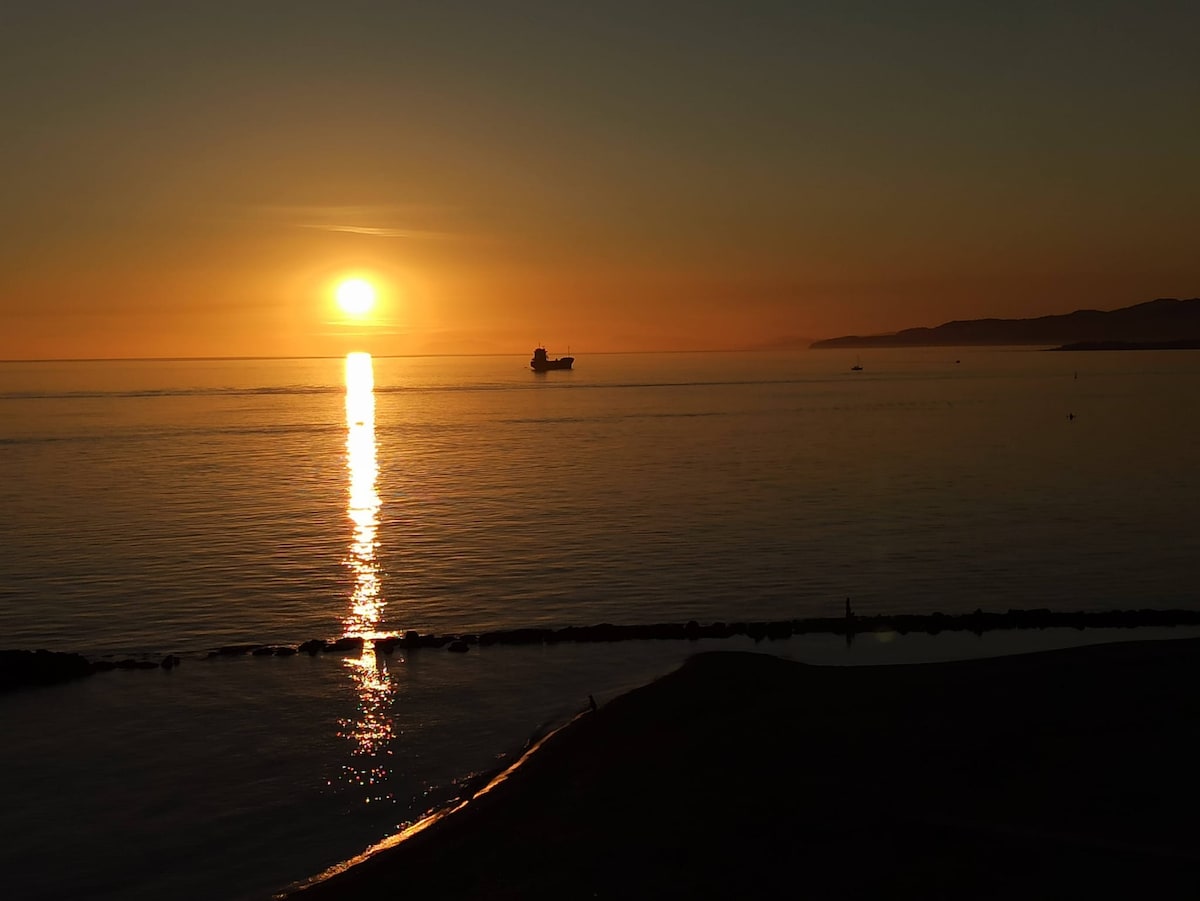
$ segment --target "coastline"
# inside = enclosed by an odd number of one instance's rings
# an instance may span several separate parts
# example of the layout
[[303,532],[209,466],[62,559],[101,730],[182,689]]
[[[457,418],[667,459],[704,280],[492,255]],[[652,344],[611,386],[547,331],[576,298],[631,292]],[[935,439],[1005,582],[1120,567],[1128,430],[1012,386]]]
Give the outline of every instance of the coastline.
[[1191,775],[1200,737],[1193,725],[1200,711],[1189,691],[1200,671],[1200,638],[1100,645],[960,662],[850,668],[806,665],[756,653],[719,651],[699,654],[673,673],[615,699],[545,739],[540,749],[490,790],[408,838],[319,883],[278,896],[313,901],[396,887],[436,891],[443,897],[736,897],[776,891],[857,898],[899,891],[937,897],[1123,897],[1152,885],[1160,898],[1186,891],[1199,864],[1200,830],[1190,817],[1200,796]]
[[[1096,611],[1057,611],[1044,608],[947,614],[942,612],[861,614],[854,613],[847,597],[844,616],[796,618],[785,620],[741,622],[625,624],[602,623],[586,626],[510,628],[479,633],[423,634],[413,630],[370,639],[352,635],[333,639],[312,638],[298,645],[247,643],[223,646],[207,653],[202,660],[224,657],[289,657],[301,654],[360,654],[369,643],[377,654],[389,655],[398,650],[442,649],[464,654],[474,647],[601,643],[645,640],[695,642],[704,639],[752,638],[756,643],[766,639],[774,641],[807,635],[839,635],[852,643],[857,636],[959,633],[985,634],[995,632],[1059,629],[1086,630],[1193,627],[1200,626],[1200,610],[1150,608]],[[177,655],[91,659],[79,653],[47,650],[0,649],[0,692],[28,686],[57,684],[113,670],[172,670],[184,661]]]

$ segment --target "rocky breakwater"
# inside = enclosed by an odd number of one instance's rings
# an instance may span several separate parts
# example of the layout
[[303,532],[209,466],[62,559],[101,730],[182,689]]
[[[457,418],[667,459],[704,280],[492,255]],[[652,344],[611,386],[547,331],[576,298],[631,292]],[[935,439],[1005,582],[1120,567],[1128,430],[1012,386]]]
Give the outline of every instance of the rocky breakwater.
[[[494,645],[541,645],[563,643],[621,642],[634,640],[685,641],[747,637],[757,642],[779,640],[806,634],[837,634],[851,641],[855,635],[874,633],[911,633],[972,632],[976,634],[1001,630],[1021,630],[1200,626],[1200,610],[1158,610],[1152,609],[1060,612],[1043,608],[957,614],[860,614],[853,611],[847,599],[844,616],[765,621],[661,623],[651,624],[600,624],[554,628],[533,627],[460,634],[422,634],[414,630],[382,637],[345,636],[335,639],[314,638],[297,645],[251,644],[228,645],[209,652],[204,659],[245,656],[264,657],[361,653],[365,645],[372,644],[377,653],[439,649],[459,654]],[[113,669],[174,669],[183,661],[170,654],[160,660],[151,658],[92,661],[81,655],[46,651],[0,650],[0,691],[27,686],[55,684]]]
[[206,659],[227,656],[287,656],[299,653],[359,653],[370,642],[378,653],[391,654],[396,650],[439,649],[462,653],[476,646],[616,642],[635,640],[677,640],[722,639],[742,636],[757,640],[783,640],[795,635],[816,634],[847,635],[889,632],[901,634],[967,631],[978,634],[1002,630],[1116,628],[1200,626],[1200,610],[1134,610],[1058,612],[1043,608],[957,614],[934,613],[864,615],[853,612],[848,602],[844,616],[784,620],[699,623],[613,624],[609,623],[555,628],[522,628],[458,634],[422,634],[416,631],[370,639],[352,636],[329,640],[313,638],[297,646],[279,645],[231,645],[209,652]]
[[104,660],[92,661],[80,654],[37,650],[1,650],[0,655],[0,692],[20,688],[58,684],[89,676],[94,673],[116,669],[173,669],[181,663],[181,659],[171,654],[159,660],[125,658],[120,660]]
[[204,659],[243,656],[273,656],[282,657],[304,654],[314,656],[324,653],[361,653],[365,645],[372,644],[377,652],[391,654],[398,648],[409,650],[420,648],[440,649],[445,648],[451,651],[462,651],[479,643],[479,636],[473,634],[457,635],[424,635],[410,630],[401,635],[393,635],[375,638],[366,638],[359,636],[346,636],[331,640],[316,638],[310,639],[297,646],[244,644],[224,646],[208,653]]

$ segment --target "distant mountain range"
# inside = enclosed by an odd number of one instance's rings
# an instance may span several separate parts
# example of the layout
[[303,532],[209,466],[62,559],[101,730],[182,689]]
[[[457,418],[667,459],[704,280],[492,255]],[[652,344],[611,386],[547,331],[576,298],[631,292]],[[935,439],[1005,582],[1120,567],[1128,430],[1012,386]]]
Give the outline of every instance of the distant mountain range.
[[840,337],[816,341],[810,345],[812,349],[968,345],[1057,345],[1084,342],[1103,342],[1132,344],[1200,339],[1200,298],[1181,299],[1163,298],[1112,311],[1080,310],[1067,314],[1025,319],[987,319],[952,321],[933,328],[912,328],[889,334]]

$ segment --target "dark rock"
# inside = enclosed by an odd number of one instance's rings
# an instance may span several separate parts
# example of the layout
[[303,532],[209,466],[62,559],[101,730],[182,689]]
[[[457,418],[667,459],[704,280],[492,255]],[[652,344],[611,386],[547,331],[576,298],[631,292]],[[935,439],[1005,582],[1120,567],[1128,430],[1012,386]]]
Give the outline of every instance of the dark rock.
[[326,649],[326,641],[314,638],[304,642],[299,646],[298,651],[312,655],[322,652]]
[[223,656],[235,656],[244,655],[252,652],[261,646],[253,644],[245,644],[241,645],[232,645],[219,648],[218,653]]
[[478,643],[482,646],[497,644],[523,645],[528,644],[541,644],[554,640],[554,630],[542,628],[523,628],[519,629],[486,632],[481,634]]
[[448,644],[447,649],[448,651],[458,653],[465,653],[469,651],[469,644],[465,641],[461,639],[455,639]]
[[0,691],[26,686],[55,684],[90,675],[94,670],[92,665],[83,655],[46,651],[6,650],[0,652]]
[[138,660],[131,658],[127,658],[115,662],[114,668],[123,670],[146,669],[154,669],[159,668],[159,664],[152,661],[144,660]]
[[779,640],[789,638],[792,634],[792,623],[788,621],[783,622],[771,622],[766,624],[766,635],[769,640]]
[[384,638],[378,638],[374,640],[374,645],[376,653],[381,652],[385,654],[392,654],[396,645],[402,640],[397,636],[389,636]]
[[661,623],[645,629],[640,637],[661,640],[685,640],[689,638],[686,626],[676,623]]

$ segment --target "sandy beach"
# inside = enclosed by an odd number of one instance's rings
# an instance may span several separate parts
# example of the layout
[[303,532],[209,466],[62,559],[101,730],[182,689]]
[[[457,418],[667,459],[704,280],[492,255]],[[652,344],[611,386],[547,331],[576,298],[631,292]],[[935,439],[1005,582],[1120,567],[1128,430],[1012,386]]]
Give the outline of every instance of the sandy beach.
[[549,739],[504,781],[423,831],[289,897],[306,901],[397,892],[431,892],[442,898],[737,898],[750,897],[865,898],[889,896],[958,898],[1193,897],[1200,868],[1200,784],[1195,777],[1200,743],[1200,639],[1103,645],[985,660],[887,667],[816,667],[751,653],[720,652],[697,655],[676,672],[587,713]]

